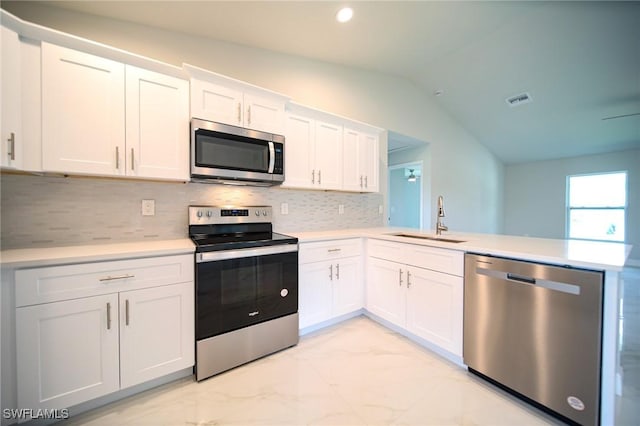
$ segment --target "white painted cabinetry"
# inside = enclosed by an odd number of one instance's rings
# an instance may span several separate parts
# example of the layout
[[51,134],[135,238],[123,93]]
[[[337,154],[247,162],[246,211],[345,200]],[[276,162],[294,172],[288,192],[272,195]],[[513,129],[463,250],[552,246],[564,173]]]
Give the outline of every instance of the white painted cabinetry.
[[138,177],[189,180],[189,85],[188,81],[132,66],[127,65],[125,70],[126,76],[126,152],[122,153],[126,161],[126,175]]
[[285,127],[285,181],[282,187],[332,190],[342,190],[343,125],[324,119],[319,119],[310,114],[287,113]]
[[0,83],[1,114],[0,119],[0,164],[1,168],[20,169],[22,164],[22,137],[23,139],[21,112],[22,108],[21,90],[21,66],[20,41],[17,33],[2,25],[1,33]]
[[378,166],[379,158],[379,139],[377,135],[350,128],[345,126],[344,130],[343,153],[343,189],[347,191],[370,192],[379,192]]
[[53,172],[113,176],[122,176],[180,180],[188,180],[188,83],[184,80],[131,66],[105,58],[47,43],[42,43],[42,142],[43,170]]
[[285,104],[288,98],[277,93],[273,92],[193,66],[185,64],[184,67],[191,76],[191,117],[278,134],[284,134],[284,126]]
[[194,306],[193,255],[179,255],[162,257],[35,268],[16,271],[16,310],[18,393],[18,407],[23,408],[64,408],[192,366],[194,362]]
[[457,356],[462,356],[463,296],[463,253],[451,250],[370,239],[367,245],[368,256],[367,271],[367,309],[374,314],[412,333]]
[[300,244],[299,265],[299,303],[300,325],[301,329],[318,324],[328,320],[360,310],[363,306],[364,298],[364,291],[362,279],[361,246],[361,239],[349,239]]

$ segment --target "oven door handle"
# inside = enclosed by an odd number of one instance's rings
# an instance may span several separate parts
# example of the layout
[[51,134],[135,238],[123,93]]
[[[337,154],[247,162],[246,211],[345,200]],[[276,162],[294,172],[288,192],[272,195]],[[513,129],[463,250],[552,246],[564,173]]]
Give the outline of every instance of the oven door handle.
[[297,252],[298,250],[298,244],[283,244],[272,246],[232,250],[224,250],[212,252],[196,253],[196,263],[201,263],[215,261],[234,259],[260,256],[274,254],[279,254]]

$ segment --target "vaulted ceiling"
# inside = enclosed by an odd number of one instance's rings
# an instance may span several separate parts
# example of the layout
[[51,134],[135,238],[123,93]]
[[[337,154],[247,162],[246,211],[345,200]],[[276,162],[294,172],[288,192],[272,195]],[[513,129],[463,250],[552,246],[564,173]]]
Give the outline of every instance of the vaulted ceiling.
[[[640,2],[542,2],[512,1],[503,2],[369,1],[348,1],[356,14],[348,24],[338,24],[333,16],[345,2],[325,1],[140,1],[46,1],[48,5],[142,24],[400,76],[413,81],[506,164],[640,148]],[[504,100],[526,91],[533,101],[513,108]]]

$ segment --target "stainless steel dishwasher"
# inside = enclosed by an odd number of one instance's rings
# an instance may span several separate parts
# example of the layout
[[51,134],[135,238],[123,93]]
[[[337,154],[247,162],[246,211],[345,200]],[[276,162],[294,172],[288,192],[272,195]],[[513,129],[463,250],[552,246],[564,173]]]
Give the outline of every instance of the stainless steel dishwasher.
[[510,390],[570,421],[585,425],[597,425],[599,421],[601,367],[601,334],[604,272],[540,264],[482,255],[465,254],[463,359],[470,371]]

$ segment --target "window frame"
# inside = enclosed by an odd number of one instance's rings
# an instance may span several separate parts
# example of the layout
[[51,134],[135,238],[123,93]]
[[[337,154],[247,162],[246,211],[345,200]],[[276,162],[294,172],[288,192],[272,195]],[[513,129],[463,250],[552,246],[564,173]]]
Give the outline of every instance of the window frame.
[[[629,194],[628,189],[629,182],[627,170],[620,170],[616,171],[602,172],[572,174],[566,176],[566,185],[565,194],[566,198],[565,205],[565,238],[568,239],[586,241],[611,242],[624,243],[626,242],[627,226],[627,211]],[[623,206],[613,206],[572,207],[570,204],[570,184],[571,178],[589,176],[600,176],[609,175],[612,174],[624,174],[625,180],[625,201]],[[621,240],[611,240],[603,239],[570,237],[571,231],[571,210],[607,210],[611,211],[616,210],[623,210],[623,216],[625,232]]]

